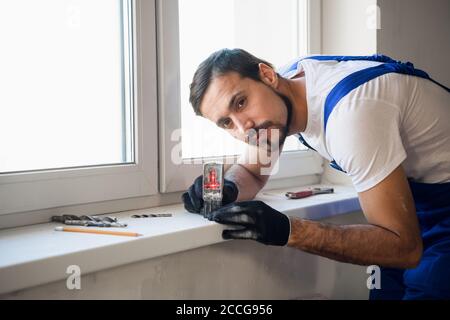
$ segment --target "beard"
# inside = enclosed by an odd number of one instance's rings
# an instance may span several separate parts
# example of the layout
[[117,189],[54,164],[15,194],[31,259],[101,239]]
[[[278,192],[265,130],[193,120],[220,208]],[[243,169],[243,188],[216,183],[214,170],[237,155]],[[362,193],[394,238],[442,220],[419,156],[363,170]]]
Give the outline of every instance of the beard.
[[287,114],[285,126],[284,124],[283,129],[283,144],[289,133],[289,128],[291,124],[292,119],[292,115],[293,105],[291,100],[286,95],[279,93],[272,89],[274,92],[276,94],[282,99],[285,105]]
[[283,125],[274,123],[271,121],[267,121],[247,132],[247,140],[246,142],[250,145],[258,147],[260,149],[266,149],[268,152],[278,150],[284,144],[285,138],[284,131],[285,133],[285,128]]
[[[279,123],[275,123],[271,121],[265,121],[260,125],[254,128],[248,136],[246,142],[249,144],[255,145],[259,148],[265,148],[269,153],[271,152],[280,150],[284,143],[288,135],[291,121],[292,117],[292,103],[290,99],[285,95],[275,91],[272,87],[271,90],[283,100],[287,113],[286,121],[285,124]],[[273,141],[274,137],[277,141]],[[278,136],[278,139],[275,138]]]

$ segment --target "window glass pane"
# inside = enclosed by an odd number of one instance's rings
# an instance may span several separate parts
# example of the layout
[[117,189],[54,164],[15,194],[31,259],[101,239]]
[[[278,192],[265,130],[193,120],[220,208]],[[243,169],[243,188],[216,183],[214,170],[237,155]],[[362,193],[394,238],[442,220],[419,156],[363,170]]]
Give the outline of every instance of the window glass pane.
[[0,0],[0,37],[1,41],[0,64],[0,172],[6,172],[123,163],[133,161],[131,141],[131,106],[129,102],[130,92],[124,89],[129,87],[129,71],[125,62],[129,55],[128,35],[129,1],[111,0]]
[[[306,38],[301,31],[299,19],[306,19],[305,1],[299,0],[179,0],[179,12],[181,87],[182,139],[183,158],[193,158],[241,154],[245,149],[245,144],[234,139],[224,131],[219,129],[211,122],[195,115],[189,102],[189,84],[198,65],[211,53],[222,48],[242,48],[257,56],[270,62],[278,67],[301,55],[306,54]],[[297,139],[290,137],[286,142],[284,150],[297,150],[301,148]]]

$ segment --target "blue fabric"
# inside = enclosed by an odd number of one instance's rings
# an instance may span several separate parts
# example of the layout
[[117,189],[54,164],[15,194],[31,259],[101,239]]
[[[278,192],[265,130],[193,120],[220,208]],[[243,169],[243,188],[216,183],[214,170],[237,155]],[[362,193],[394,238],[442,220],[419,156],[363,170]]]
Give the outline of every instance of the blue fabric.
[[[374,54],[370,56],[312,56],[304,58],[300,60],[311,59],[323,61],[352,61],[361,60],[382,62],[383,64],[374,67],[370,67],[353,73],[343,79],[331,90],[326,99],[324,107],[324,130],[326,130],[328,119],[338,102],[350,92],[361,85],[375,78],[388,73],[398,73],[408,75],[416,76],[427,79],[440,86],[450,93],[450,89],[430,78],[428,74],[422,70],[414,68],[413,64],[409,62],[404,63],[400,61],[397,61],[385,55]],[[331,160],[330,166],[340,171],[345,172],[336,162],[335,160]],[[295,70],[299,61],[297,61],[291,65],[287,72]],[[315,150],[309,146],[301,135],[299,135],[300,142],[311,149]]]
[[353,73],[343,79],[331,90],[326,99],[324,109],[324,128],[326,129],[329,116],[338,102],[350,92],[361,85],[375,78],[388,73],[397,73],[415,76],[431,80],[449,92],[450,92],[450,89],[441,84],[431,79],[427,73],[419,69],[414,68],[413,64],[409,62],[405,63],[398,61],[396,61],[384,55],[375,55],[371,56],[313,56],[305,58],[323,61],[332,60],[339,61],[362,60],[384,62],[381,65],[364,69]]
[[371,61],[384,62],[395,63],[396,61],[384,55],[374,54],[375,55],[367,56],[332,56],[328,55],[328,56],[324,55],[318,56],[311,56],[303,58],[298,61],[296,61],[289,67],[285,73],[287,73],[296,70],[299,62],[300,61],[307,59],[311,59],[323,61],[347,61],[362,60]]
[[407,288],[404,299],[450,299],[450,183],[436,184],[428,184],[409,181],[410,186],[415,202],[416,209],[421,231],[424,248],[424,252],[419,266],[414,269],[406,270],[403,277]]
[[375,289],[370,291],[370,299],[375,300],[381,299],[386,300],[393,299],[398,300],[450,299],[450,183],[434,184],[417,183],[410,180],[409,184],[414,198],[420,227],[424,249],[421,261],[416,268],[406,270],[387,268],[381,268],[381,289]]
[[333,160],[330,162],[330,166],[335,169],[342,172],[347,173],[347,172],[340,167],[336,162],[337,161]]
[[380,279],[381,285],[381,289],[374,289],[370,290],[369,300],[402,300],[405,295],[405,286],[403,282],[403,275],[405,270],[401,269],[390,268],[380,267],[381,272]]
[[[300,133],[298,136],[299,141],[305,146],[310,149],[316,151],[316,150],[309,145]],[[336,162],[337,161],[333,160],[330,162],[330,166],[335,169],[343,172],[346,173]]]
[[[420,263],[416,268],[407,270],[388,268],[381,268],[381,289],[372,289],[370,293],[370,299],[393,299],[397,300],[402,299],[408,300],[421,299],[450,299],[450,183],[436,184],[417,183],[410,179],[409,183],[414,199],[423,242],[423,253]],[[351,91],[361,85],[381,75],[393,72],[403,74],[417,76],[431,81],[450,92],[449,88],[431,79],[426,72],[414,68],[413,64],[400,62],[383,55],[375,55],[371,56],[315,56],[305,58],[324,61],[331,60],[339,61],[362,60],[384,62],[381,65],[364,69],[351,74],[340,81],[330,92],[326,99],[324,113],[324,129],[326,130],[327,121],[336,104]],[[330,164],[333,168],[343,171],[334,160]],[[299,140],[311,149],[300,134]],[[290,71],[297,67],[297,63],[291,66]]]
[[[416,76],[427,79],[440,86],[448,92],[450,92],[450,88],[432,79],[425,71],[415,68],[411,62],[403,62],[395,60],[387,56],[378,54],[376,54],[369,56],[312,56],[302,59],[311,59],[323,61],[327,61],[332,60],[341,62],[342,61],[351,61],[360,60],[382,62],[388,65],[388,68],[392,70],[388,72],[394,72],[403,74]],[[294,70],[291,65],[290,71]]]

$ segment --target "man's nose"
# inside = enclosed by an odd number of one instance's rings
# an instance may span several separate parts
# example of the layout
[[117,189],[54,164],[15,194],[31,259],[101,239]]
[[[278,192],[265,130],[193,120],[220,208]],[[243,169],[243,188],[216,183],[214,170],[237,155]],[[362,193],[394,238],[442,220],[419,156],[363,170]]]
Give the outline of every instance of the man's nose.
[[236,117],[231,117],[231,119],[234,123],[239,135],[244,135],[246,134],[248,130],[252,129],[254,126],[254,122],[250,119],[247,117],[242,117],[244,116],[238,117],[240,116],[234,116]]

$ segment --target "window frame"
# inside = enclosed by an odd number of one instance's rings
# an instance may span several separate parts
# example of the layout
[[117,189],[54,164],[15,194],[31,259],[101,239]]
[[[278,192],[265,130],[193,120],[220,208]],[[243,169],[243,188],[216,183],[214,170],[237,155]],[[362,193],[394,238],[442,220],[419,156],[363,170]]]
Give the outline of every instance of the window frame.
[[131,16],[131,23],[126,24],[124,33],[132,35],[124,40],[130,41],[131,55],[129,61],[133,62],[124,68],[132,68],[132,80],[124,84],[129,87],[132,94],[123,99],[130,99],[132,113],[125,116],[133,120],[132,125],[134,139],[135,157],[133,163],[79,167],[0,174],[0,216],[36,210],[86,204],[90,203],[153,195],[158,194],[158,159],[157,86],[156,32],[155,13],[155,0],[124,0],[124,8]]
[[[187,159],[180,164],[176,164],[171,161],[172,152],[180,142],[175,131],[181,127],[180,96],[180,86],[178,12],[178,0],[156,0],[157,9],[158,67],[158,95],[160,134],[159,148],[160,152],[160,182],[159,189],[161,193],[175,192],[185,190],[202,171],[202,165],[200,159]],[[290,151],[282,153],[279,160],[278,173],[271,176],[269,180],[277,180],[308,175],[319,174],[323,173],[322,158],[309,149],[302,151]],[[307,36],[307,52],[317,54],[321,52],[320,28],[321,22],[321,0],[306,0],[307,18],[303,25],[298,24],[297,36]],[[305,30],[304,25],[310,31],[300,35],[301,30]],[[215,158],[206,158],[211,161],[218,160]],[[301,7],[299,5],[297,15]]]

